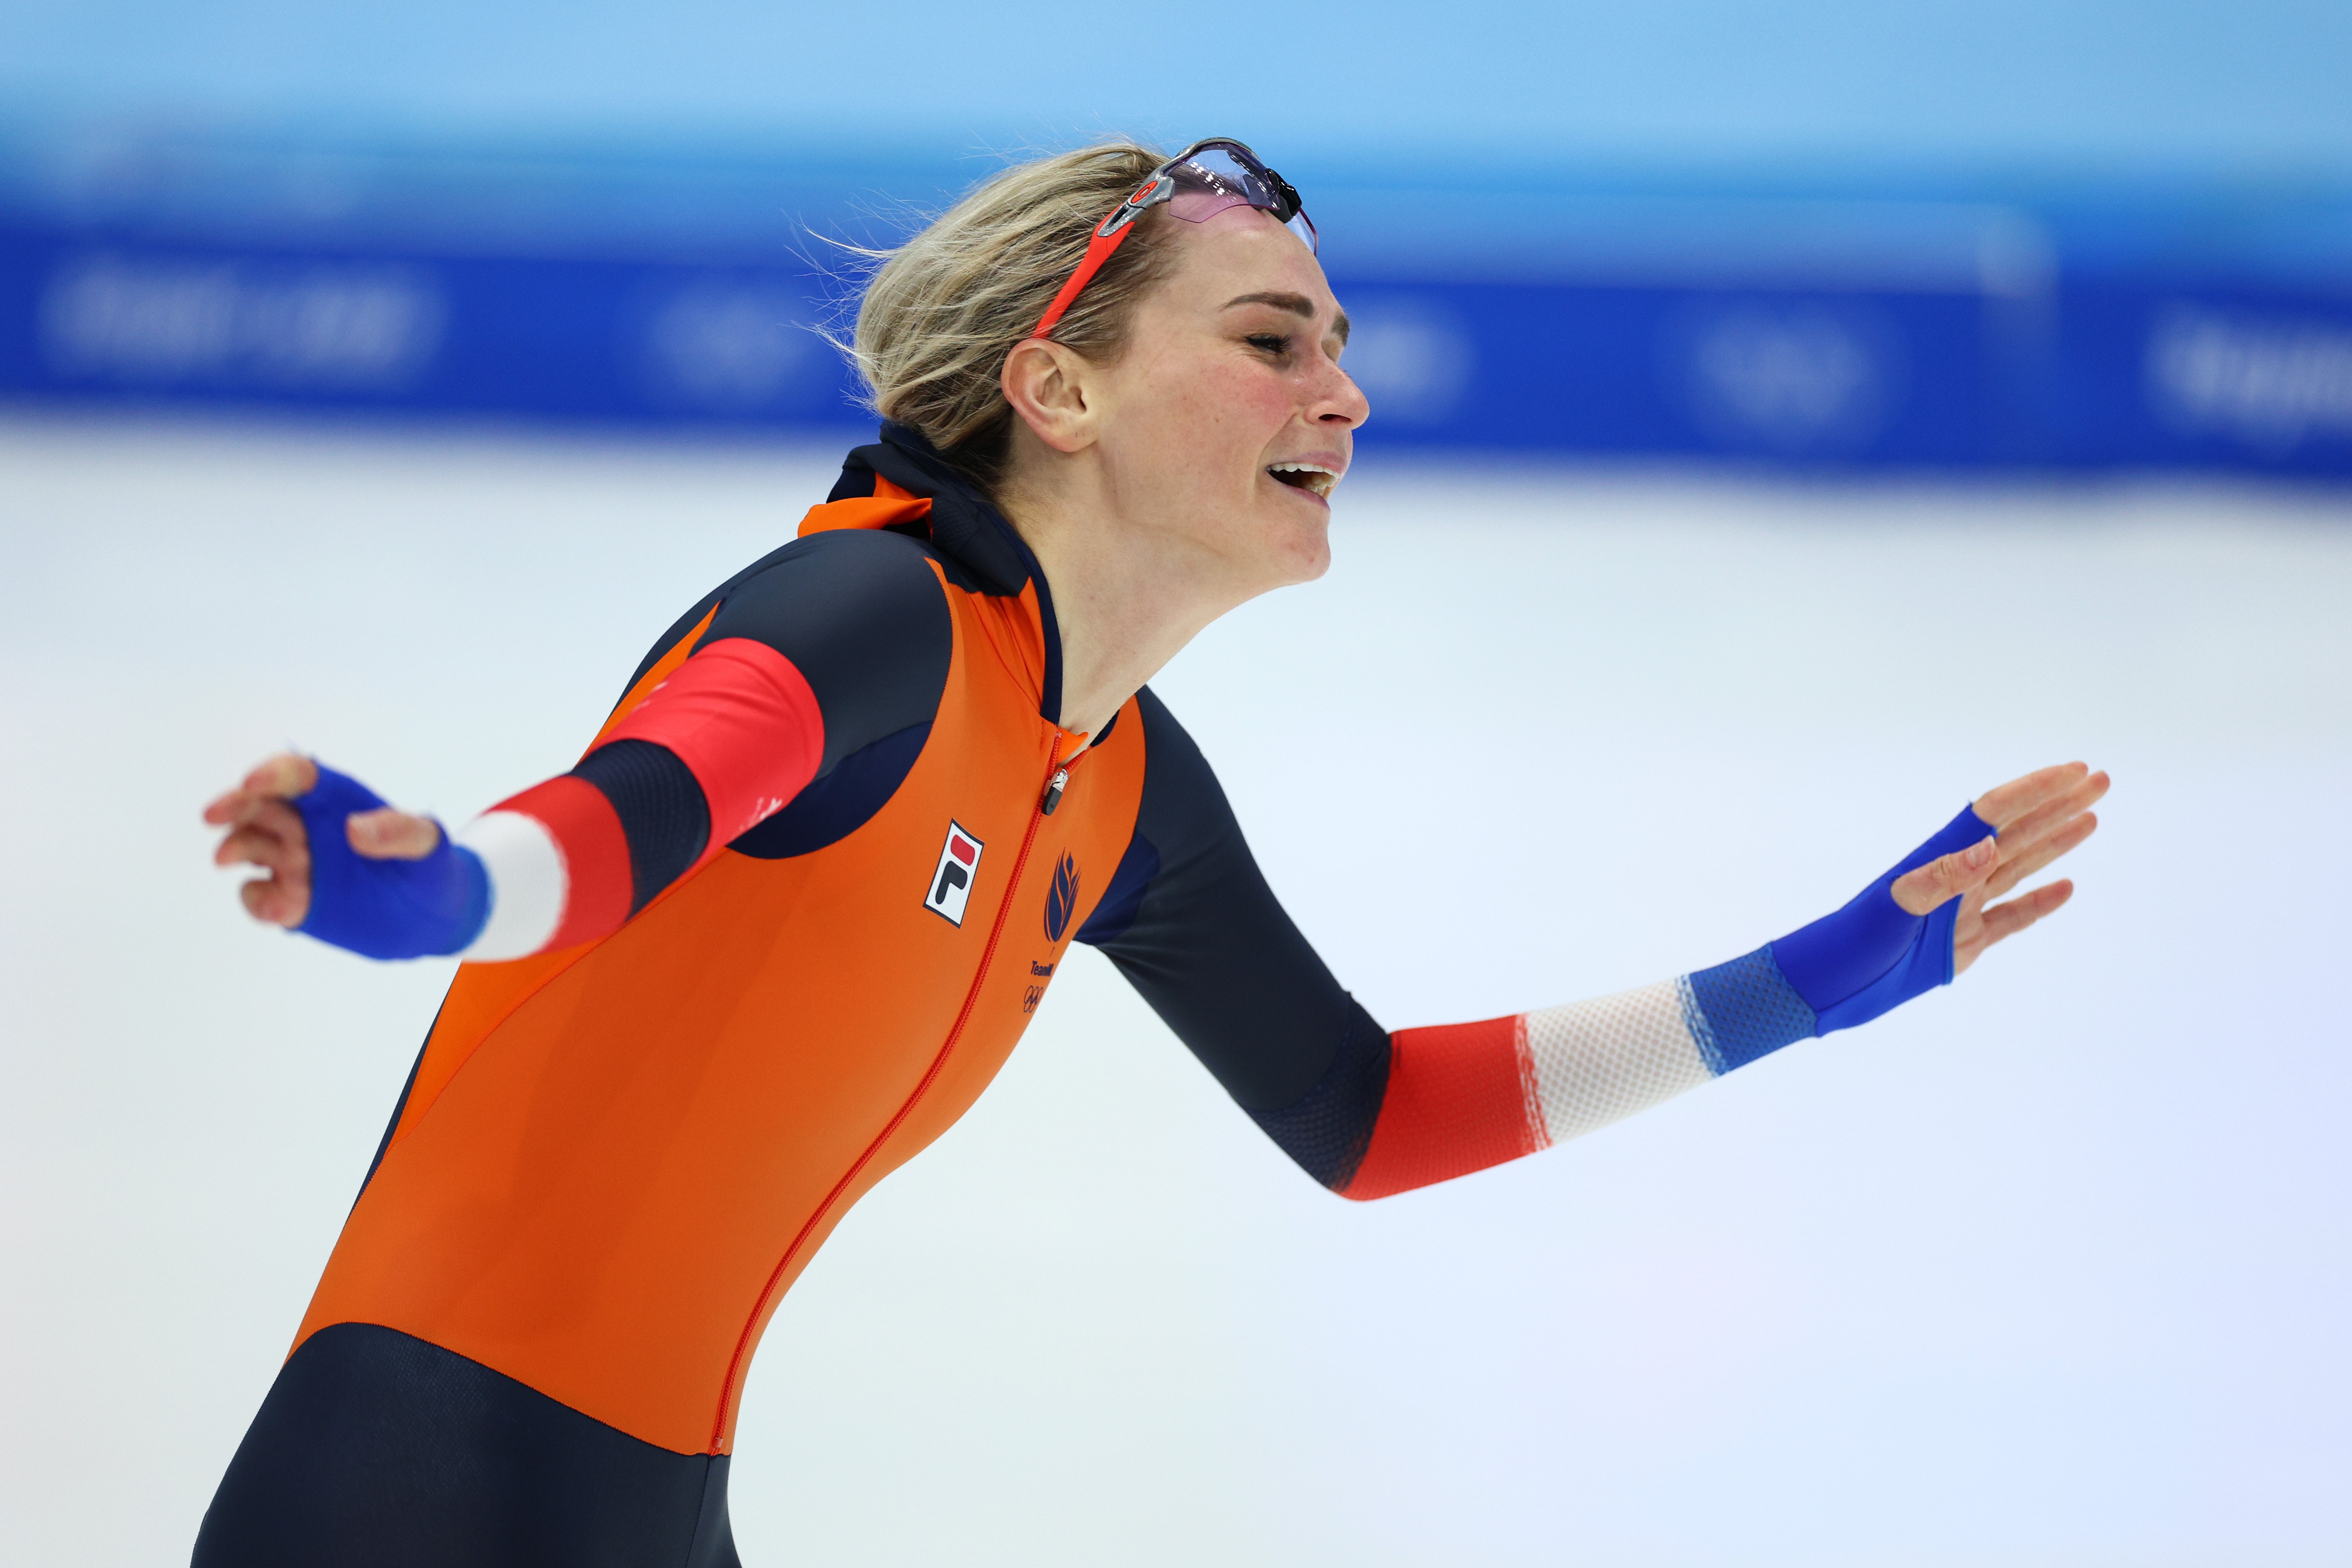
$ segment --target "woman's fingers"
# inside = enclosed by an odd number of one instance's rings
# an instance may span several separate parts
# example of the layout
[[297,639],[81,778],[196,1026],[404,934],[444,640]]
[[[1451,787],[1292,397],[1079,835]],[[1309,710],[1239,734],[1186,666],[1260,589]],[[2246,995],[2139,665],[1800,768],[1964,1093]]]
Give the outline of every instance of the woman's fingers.
[[1954,897],[1969,892],[1986,879],[2000,863],[1997,841],[1990,836],[1976,844],[1947,855],[1906,873],[1892,883],[1891,893],[1899,906],[1912,915],[1925,915]]
[[244,862],[276,867],[286,851],[300,856],[302,865],[308,866],[307,840],[299,816],[283,802],[265,799],[253,803],[252,809],[241,815],[236,828],[226,837],[213,857],[217,867]]
[[2091,772],[2086,763],[2072,763],[2041,769],[1989,791],[1973,804],[1977,815],[1997,830],[2003,830],[2032,810],[2065,792],[2087,777]]
[[[255,919],[288,927],[299,926],[306,916],[310,897],[310,858],[305,827],[299,814],[278,795],[258,790],[240,789],[220,798],[206,809],[205,820],[232,827],[213,855],[215,866],[250,864],[262,868],[266,875],[243,883],[238,893],[246,909]],[[282,770],[263,781],[274,785],[292,782]],[[256,771],[257,777],[284,759],[274,759]]]
[[370,858],[420,859],[432,853],[440,842],[441,829],[434,819],[387,808],[350,815],[345,823],[348,841],[356,852]]
[[238,890],[242,903],[255,919],[291,929],[299,926],[306,916],[310,896],[307,877],[298,885],[290,879],[268,877],[246,881]]
[[252,864],[275,873],[299,872],[307,875],[309,861],[307,850],[299,841],[292,841],[257,827],[247,826],[227,835],[215,853],[215,865],[225,868],[238,864]]
[[1975,930],[1965,939],[1955,943],[1955,972],[1965,971],[1982,952],[1995,943],[2022,931],[2063,906],[2073,896],[2074,883],[2062,879],[1982,911]]
[[2040,840],[2062,829],[2105,796],[2112,783],[2105,773],[2095,773],[2004,825],[2000,831],[2004,858],[2012,858],[2035,847]]
[[257,805],[267,800],[289,798],[308,793],[317,783],[317,766],[311,760],[295,753],[280,753],[263,762],[251,771],[238,787],[223,794],[205,807],[203,819],[213,826],[237,826],[247,820]]
[[266,800],[252,820],[227,835],[215,855],[215,865],[245,863],[261,867],[267,874],[242,884],[238,896],[255,919],[289,927],[299,926],[307,913],[311,891],[310,854],[299,816],[280,800]]
[[291,752],[277,754],[259,764],[247,776],[241,787],[247,791],[286,797],[306,795],[317,784],[317,766],[311,759]]
[[2032,876],[2086,840],[2097,829],[2098,817],[2087,812],[2017,854],[2005,857],[1996,872],[1986,883],[1982,893],[1987,900],[2000,897],[2027,877]]
[[207,805],[204,813],[204,821],[214,826],[240,826],[250,820],[262,806],[279,798],[264,793],[248,791],[240,788],[226,793]]

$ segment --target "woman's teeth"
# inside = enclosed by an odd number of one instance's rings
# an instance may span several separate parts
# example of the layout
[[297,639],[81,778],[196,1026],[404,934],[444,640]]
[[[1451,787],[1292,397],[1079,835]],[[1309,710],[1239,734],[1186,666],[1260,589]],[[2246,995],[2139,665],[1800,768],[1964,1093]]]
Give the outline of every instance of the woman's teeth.
[[1328,498],[1336,485],[1339,476],[1335,471],[1317,464],[1298,462],[1271,464],[1267,469],[1279,482],[1311,491],[1319,497]]

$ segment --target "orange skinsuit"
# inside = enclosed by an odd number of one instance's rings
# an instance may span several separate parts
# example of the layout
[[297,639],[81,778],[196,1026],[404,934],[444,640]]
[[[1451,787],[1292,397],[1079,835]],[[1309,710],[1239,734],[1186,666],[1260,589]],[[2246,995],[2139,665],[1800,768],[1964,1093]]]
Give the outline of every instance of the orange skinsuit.
[[[840,844],[789,860],[722,856],[672,888],[605,942],[500,964],[465,967],[448,995],[379,1168],[351,1216],[300,1330],[357,1321],[399,1329],[494,1367],[623,1430],[677,1451],[727,1452],[743,1372],[775,1303],[852,1202],[953,1123],[993,1079],[1035,1007],[1034,968],[1057,963],[1076,921],[1053,943],[1043,933],[1051,868],[1066,854],[1087,868],[1115,866],[1132,829],[1142,773],[1140,722],[1116,725],[1098,750],[1039,716],[1044,660],[1034,586],[1015,599],[946,590],[956,627],[948,693],[919,762],[876,817]],[[928,911],[921,897],[951,820],[983,842],[982,869],[960,927]],[[1075,759],[1065,797],[1050,817],[1040,809],[1051,775]]]

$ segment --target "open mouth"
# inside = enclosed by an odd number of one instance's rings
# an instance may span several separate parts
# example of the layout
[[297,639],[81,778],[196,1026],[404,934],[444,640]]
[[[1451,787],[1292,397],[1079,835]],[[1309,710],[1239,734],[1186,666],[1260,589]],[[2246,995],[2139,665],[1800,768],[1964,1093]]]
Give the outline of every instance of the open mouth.
[[1336,471],[1314,463],[1303,462],[1286,462],[1269,465],[1266,471],[1277,481],[1293,488],[1307,490],[1319,498],[1328,499],[1340,477]]

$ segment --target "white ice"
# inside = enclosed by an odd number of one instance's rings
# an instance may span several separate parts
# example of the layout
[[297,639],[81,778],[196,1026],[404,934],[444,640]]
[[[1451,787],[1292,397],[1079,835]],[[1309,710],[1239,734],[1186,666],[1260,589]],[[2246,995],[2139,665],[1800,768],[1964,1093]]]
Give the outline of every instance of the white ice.
[[[2084,757],[2117,779],[2072,907],[1939,994],[1533,1160],[1368,1207],[1332,1199],[1286,1163],[1095,955],[1073,961],[1005,1074],[971,1116],[856,1212],[779,1313],[749,1389],[732,1490],[747,1563],[1161,1565],[2230,1563],[2243,1568],[2352,1560],[2352,1242],[2345,901],[2352,854],[2352,501],[2343,493],[2191,484],[1833,485],[1591,470],[1389,468],[1341,488],[1330,577],[1255,604],[1213,630],[1159,685],[1217,763],[1274,883],[1341,977],[1390,1026],[1467,1019],[1604,993],[1733,956],[1837,904],[1980,789],[2035,764]],[[246,923],[195,813],[253,759],[293,742],[453,820],[568,763],[648,641],[704,588],[789,534],[838,454],[651,445],[616,438],[82,422],[17,413],[0,425],[0,1557],[125,1567],[183,1560],[211,1489],[274,1373],[446,977],[446,965],[373,966]]]

